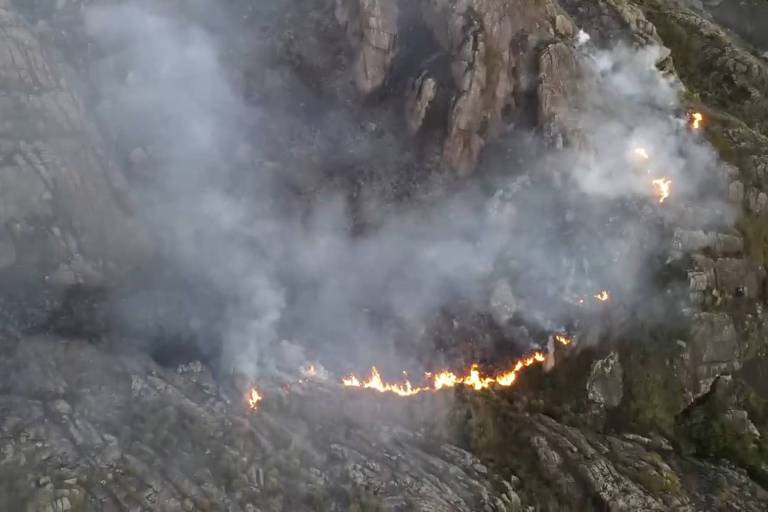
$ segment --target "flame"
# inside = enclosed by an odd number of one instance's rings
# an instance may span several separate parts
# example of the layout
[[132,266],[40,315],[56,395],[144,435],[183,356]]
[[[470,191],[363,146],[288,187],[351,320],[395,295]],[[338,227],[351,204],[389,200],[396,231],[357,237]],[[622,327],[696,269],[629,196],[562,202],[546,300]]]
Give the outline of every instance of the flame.
[[610,295],[608,291],[604,290],[602,290],[602,291],[595,295],[594,296],[595,299],[602,302],[606,302],[610,300]]
[[263,401],[263,397],[256,389],[252,387],[247,397],[248,404],[252,410],[257,410],[259,402]]
[[561,344],[565,346],[571,345],[573,343],[573,339],[570,337],[566,335],[560,334],[558,334],[554,336],[554,340]]
[[390,383],[384,382],[377,368],[373,367],[368,378],[364,381],[353,374],[342,379],[342,384],[347,387],[371,389],[384,393],[389,392],[404,397],[456,387],[462,385],[477,391],[485,390],[495,385],[503,387],[509,387],[517,381],[518,373],[522,370],[535,364],[541,364],[547,359],[542,352],[537,352],[516,362],[511,369],[494,375],[483,375],[477,363],[473,364],[466,375],[459,375],[447,370],[434,374],[429,373],[425,374],[425,384],[421,386],[415,386],[407,379],[401,383]]
[[301,373],[306,377],[310,377],[308,378],[315,377],[317,374],[317,370],[314,364],[309,363],[301,368]]
[[376,367],[372,367],[370,375],[366,381],[362,382],[354,375],[349,376],[342,379],[343,385],[349,387],[358,387],[366,389],[373,389],[380,392],[390,392],[402,396],[412,396],[426,390],[426,388],[418,388],[413,386],[409,380],[401,384],[395,384],[385,383],[382,378],[380,373]]
[[698,112],[694,112],[689,115],[690,119],[691,127],[692,129],[696,130],[700,129],[704,121],[704,117],[702,113]]
[[649,160],[650,156],[646,149],[642,147],[638,147],[633,150],[633,155],[643,160]]
[[671,189],[672,181],[669,179],[664,177],[651,181],[654,188],[660,204],[664,202],[671,194]]

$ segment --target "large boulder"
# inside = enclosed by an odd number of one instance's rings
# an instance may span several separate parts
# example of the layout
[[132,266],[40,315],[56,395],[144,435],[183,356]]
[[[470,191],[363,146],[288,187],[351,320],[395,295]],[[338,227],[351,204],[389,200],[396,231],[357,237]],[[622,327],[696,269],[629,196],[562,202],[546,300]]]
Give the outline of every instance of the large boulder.
[[616,407],[620,404],[623,397],[623,370],[617,353],[613,352],[606,357],[593,363],[587,385],[588,399],[592,402],[609,408]]

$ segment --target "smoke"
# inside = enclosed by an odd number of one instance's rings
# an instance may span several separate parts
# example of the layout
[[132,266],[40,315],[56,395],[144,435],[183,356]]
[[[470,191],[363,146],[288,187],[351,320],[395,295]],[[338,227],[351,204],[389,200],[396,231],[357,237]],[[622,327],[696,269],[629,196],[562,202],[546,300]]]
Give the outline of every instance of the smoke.
[[[396,359],[395,339],[424,341],[431,320],[444,307],[459,299],[480,310],[488,310],[492,284],[505,279],[513,293],[510,321],[549,330],[563,324],[583,300],[605,288],[626,305],[641,303],[648,293],[649,260],[664,252],[663,229],[678,219],[683,203],[711,209],[707,201],[715,201],[709,179],[718,169],[715,153],[688,129],[678,109],[679,86],[656,70],[657,49],[597,51],[580,35],[579,58],[590,83],[574,100],[570,117],[587,140],[586,148],[535,155],[512,169],[490,160],[493,179],[480,178],[449,193],[441,189],[431,199],[393,204],[364,190],[362,210],[376,220],[361,235],[352,228],[348,195],[327,186],[308,198],[290,189],[294,175],[272,157],[279,152],[294,164],[298,153],[307,183],[322,183],[330,147],[336,158],[377,158],[366,165],[388,167],[405,145],[372,131],[361,146],[343,142],[361,140],[354,114],[331,106],[315,117],[291,114],[285,105],[314,101],[310,96],[293,97],[297,81],[286,83],[286,95],[273,105],[247,103],[223,60],[222,43],[199,25],[138,0],[115,6],[90,8],[85,12],[88,33],[104,52],[95,69],[100,114],[136,167],[133,182],[141,214],[175,267],[215,290],[224,310],[218,329],[224,345],[224,365],[255,376],[276,371],[287,338],[339,367]],[[658,205],[650,179],[663,176],[673,180],[673,195],[666,205]],[[268,78],[286,74],[265,58],[255,66]],[[287,359],[295,372],[306,356],[294,347]],[[197,9],[225,18],[214,3],[200,2]],[[508,329],[509,343],[546,342],[533,336],[516,338]],[[647,161],[638,161],[633,151],[641,146],[651,155]],[[292,146],[296,130],[307,147]]]

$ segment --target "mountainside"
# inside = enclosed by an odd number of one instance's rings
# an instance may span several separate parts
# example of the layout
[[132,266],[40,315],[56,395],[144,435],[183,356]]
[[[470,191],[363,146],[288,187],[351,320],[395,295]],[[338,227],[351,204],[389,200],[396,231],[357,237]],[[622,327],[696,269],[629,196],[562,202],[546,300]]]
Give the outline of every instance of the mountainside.
[[664,0],[0,0],[0,152],[0,284],[0,510],[14,511],[587,511],[767,511],[768,505],[768,318],[765,311],[768,216],[768,23],[746,13],[766,11],[761,0],[741,4]]

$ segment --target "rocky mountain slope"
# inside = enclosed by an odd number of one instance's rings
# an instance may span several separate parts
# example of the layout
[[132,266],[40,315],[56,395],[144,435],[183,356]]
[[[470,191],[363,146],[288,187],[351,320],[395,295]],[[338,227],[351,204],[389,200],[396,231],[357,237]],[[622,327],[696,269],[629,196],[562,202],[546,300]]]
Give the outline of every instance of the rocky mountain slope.
[[[127,0],[0,0],[2,148],[0,274],[4,291],[0,343],[0,511],[186,510],[277,511],[767,510],[768,506],[768,357],[764,306],[768,234],[768,66],[758,31],[719,5],[667,0],[275,0],[267,2],[154,2],[142,23],[154,23],[132,51],[133,11],[98,11],[133,4]],[[434,206],[468,237],[484,227],[473,222],[472,211],[488,210],[496,232],[509,229],[512,241],[492,235],[477,245],[498,252],[486,273],[467,266],[478,258],[461,243],[430,246],[424,268],[417,256],[358,265],[397,242],[431,239],[429,229],[387,239],[342,261],[343,273],[323,259],[340,241],[320,228],[312,245],[280,245],[298,233],[291,224],[239,223],[244,211],[217,203],[225,192],[271,218],[273,203],[309,224],[326,221],[322,207],[340,195],[349,236],[361,239],[388,230],[399,211],[417,211],[407,222],[426,224]],[[464,387],[407,398],[342,387],[338,373],[360,368],[360,352],[419,362],[417,370],[477,362],[493,368],[552,332],[563,330],[576,342],[566,347],[536,345],[554,368],[530,367],[514,387],[476,392]],[[650,141],[679,140],[664,163],[700,173],[689,187],[675,175],[672,198],[665,204],[605,192],[603,180],[582,196],[560,169],[596,160],[610,167],[628,164],[600,160],[625,120],[637,117]],[[245,369],[231,362],[251,358],[250,344],[230,344],[227,338],[268,337],[272,326],[248,310],[281,301],[296,306],[274,329],[300,339],[309,331],[334,340],[301,348],[275,343]],[[265,293],[240,296],[255,253],[281,276],[289,259],[299,275],[279,301]],[[392,346],[339,336],[352,327],[337,296],[347,293],[362,317],[372,303],[377,326],[397,341]],[[587,269],[614,295],[605,307],[591,298],[550,286]],[[482,284],[459,299],[418,275],[431,267],[445,274],[469,274]],[[367,279],[382,297],[392,278],[398,300],[377,302],[344,278]],[[638,58],[656,81],[628,84],[620,68],[631,68]],[[191,50],[163,59],[164,31],[176,33]],[[445,299],[437,314],[406,284],[410,280]],[[480,189],[480,208],[450,209],[472,183]],[[310,378],[298,370],[315,353],[331,372]],[[547,258],[561,247],[549,239],[573,238],[573,257]],[[652,119],[658,109],[683,127],[670,133]],[[192,62],[200,74],[174,76],[175,61]],[[251,241],[275,230],[274,251]],[[254,384],[264,397],[254,410],[246,401]],[[530,225],[537,236],[503,221],[508,216]],[[158,105],[154,80],[171,88]],[[691,112],[704,114],[698,132],[689,127]],[[208,37],[224,50],[214,59],[207,50]],[[200,182],[222,196],[194,195]],[[649,271],[634,277],[633,253]],[[256,276],[255,290],[270,290],[270,280]],[[418,270],[398,281],[404,261]],[[312,275],[333,269],[331,285]],[[611,174],[607,181],[619,189],[626,180]],[[119,12],[117,22],[104,22],[103,12]],[[194,174],[197,163],[220,174]],[[270,188],[257,175],[270,168]],[[210,133],[228,126],[223,142]],[[170,198],[190,194],[192,205]],[[247,230],[246,244],[231,241]],[[295,289],[313,289],[307,300]]]
[[97,129],[83,107],[82,102],[37,36],[8,3],[4,2],[0,7],[4,34],[3,93],[4,140],[3,204],[2,267],[13,267],[14,273],[28,275],[30,282],[42,275],[63,286],[104,281],[114,274],[127,271],[149,255],[149,247],[140,228],[133,219],[128,200],[125,178],[106,152]]

